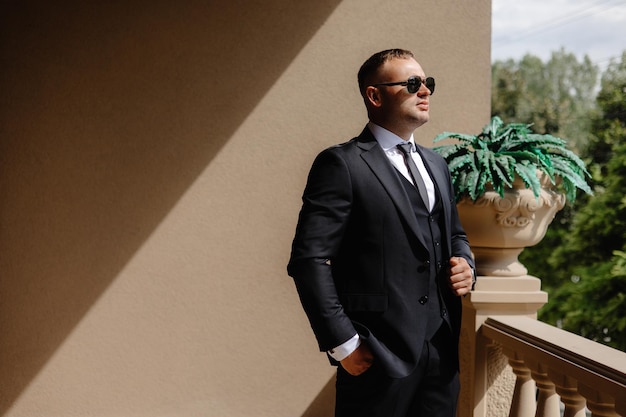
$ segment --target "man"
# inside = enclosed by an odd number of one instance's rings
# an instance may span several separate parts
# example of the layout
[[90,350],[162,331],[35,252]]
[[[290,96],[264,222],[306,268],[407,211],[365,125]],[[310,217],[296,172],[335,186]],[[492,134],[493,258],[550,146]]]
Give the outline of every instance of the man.
[[[474,280],[473,263],[469,245],[457,214],[449,172],[445,161],[431,150],[414,144],[413,132],[429,120],[429,101],[434,89],[434,79],[428,78],[410,51],[394,49],[376,53],[364,63],[358,73],[359,86],[368,114],[369,122],[359,137],[321,152],[313,163],[305,190],[288,269],[295,282],[302,303],[322,351],[327,352],[333,364],[337,364],[336,417],[372,416],[376,417],[435,416],[454,417],[459,388],[458,373],[458,342],[461,308],[460,298],[471,290]],[[408,152],[397,145],[408,146]]]

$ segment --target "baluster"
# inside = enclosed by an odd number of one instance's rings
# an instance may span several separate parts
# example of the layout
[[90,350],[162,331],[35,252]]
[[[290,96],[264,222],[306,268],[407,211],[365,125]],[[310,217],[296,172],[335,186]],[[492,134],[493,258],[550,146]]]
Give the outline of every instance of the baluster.
[[538,395],[536,417],[560,417],[560,399],[555,389],[555,385],[548,376],[547,370],[541,364],[537,364],[536,370],[531,371],[531,375],[535,381],[538,389]]
[[585,398],[578,393],[577,381],[565,375],[555,372],[551,368],[549,374],[556,387],[556,392],[560,395],[561,399],[565,406],[563,417],[586,417],[585,410]]
[[619,417],[619,415],[615,409],[615,400],[610,396],[586,385],[581,384],[579,388],[580,393],[586,398],[587,407],[591,412],[593,417]]
[[514,392],[510,410],[509,417],[534,417],[536,408],[536,399],[535,401],[536,389],[535,383],[531,376],[531,372],[525,365],[523,360],[516,359],[512,359],[513,355],[509,357],[509,362],[516,377]]

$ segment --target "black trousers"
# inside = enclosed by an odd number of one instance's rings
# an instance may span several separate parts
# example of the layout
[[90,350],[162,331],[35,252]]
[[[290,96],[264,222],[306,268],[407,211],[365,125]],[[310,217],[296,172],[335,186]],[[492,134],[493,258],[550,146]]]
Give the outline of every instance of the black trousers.
[[459,390],[460,389],[458,371],[456,366],[457,360],[453,356],[457,350],[449,348],[454,342],[447,325],[443,325],[431,341],[425,343],[418,367],[413,373],[406,377],[397,379],[388,377],[375,363],[364,373],[354,378],[339,366],[337,373],[335,417],[455,417]]

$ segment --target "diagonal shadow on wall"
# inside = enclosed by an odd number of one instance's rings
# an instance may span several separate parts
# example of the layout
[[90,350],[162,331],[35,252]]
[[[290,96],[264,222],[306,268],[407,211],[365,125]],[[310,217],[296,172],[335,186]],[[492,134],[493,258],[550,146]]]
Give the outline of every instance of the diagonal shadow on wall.
[[5,413],[193,181],[198,176],[335,8],[341,0],[306,2],[283,0],[184,1],[84,2],[0,2],[0,220],[0,416]]

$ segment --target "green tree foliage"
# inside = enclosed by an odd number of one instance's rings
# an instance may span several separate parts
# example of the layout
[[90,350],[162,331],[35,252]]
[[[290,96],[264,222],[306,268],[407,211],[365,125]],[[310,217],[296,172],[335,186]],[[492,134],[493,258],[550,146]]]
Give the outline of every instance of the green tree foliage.
[[545,240],[535,247],[526,249],[521,260],[529,269],[530,273],[541,277],[550,295],[550,301],[540,312],[540,319],[586,337],[626,351],[626,78],[626,51],[620,61],[612,62],[602,76],[601,87],[596,99],[597,107],[589,117],[591,133],[583,154],[593,175],[595,196],[581,200],[576,209],[568,207],[550,228]]
[[611,259],[607,261],[585,267],[580,265],[575,268],[580,275],[573,275],[571,281],[550,293],[550,301],[542,311],[542,320],[558,326],[598,342],[603,343],[625,351],[626,342],[626,253],[621,251],[615,251]]
[[534,132],[554,135],[558,137],[568,138],[572,147],[577,149],[588,140],[585,133],[589,132],[588,112],[595,107],[594,98],[597,85],[598,69],[586,55],[580,63],[575,56],[562,50],[553,53],[548,62],[544,63],[536,56],[526,55],[518,62],[511,60],[494,62],[492,69],[492,116],[499,115],[505,122],[532,123]]

